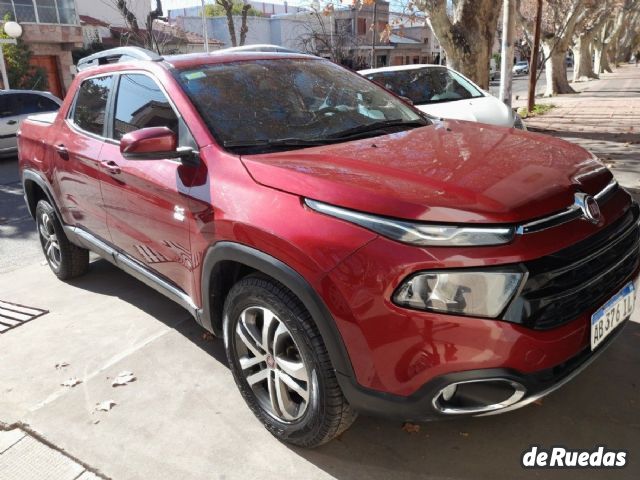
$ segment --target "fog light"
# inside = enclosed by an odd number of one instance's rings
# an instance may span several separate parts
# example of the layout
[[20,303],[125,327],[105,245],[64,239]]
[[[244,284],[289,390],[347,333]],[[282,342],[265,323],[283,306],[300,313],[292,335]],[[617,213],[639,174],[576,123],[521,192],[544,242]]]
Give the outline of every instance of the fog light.
[[457,385],[456,384],[452,384],[443,389],[441,392],[442,399],[445,401],[450,401],[453,397],[455,394],[457,389]]

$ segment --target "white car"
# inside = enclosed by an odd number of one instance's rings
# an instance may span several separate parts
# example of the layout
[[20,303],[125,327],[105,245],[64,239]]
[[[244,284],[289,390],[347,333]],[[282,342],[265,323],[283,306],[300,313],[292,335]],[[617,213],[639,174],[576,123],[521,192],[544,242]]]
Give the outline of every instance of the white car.
[[458,72],[447,67],[438,65],[415,64],[380,68],[359,71],[360,74],[413,103],[420,110],[430,115],[443,118],[472,121],[527,130],[521,118],[510,108]]
[[518,61],[513,65],[512,70],[513,74],[528,74],[529,72],[529,65],[527,61]]
[[29,90],[0,90],[0,158],[16,155],[17,150],[16,135],[21,121],[30,115],[41,113],[57,111],[60,107],[62,102],[59,98],[48,92]]

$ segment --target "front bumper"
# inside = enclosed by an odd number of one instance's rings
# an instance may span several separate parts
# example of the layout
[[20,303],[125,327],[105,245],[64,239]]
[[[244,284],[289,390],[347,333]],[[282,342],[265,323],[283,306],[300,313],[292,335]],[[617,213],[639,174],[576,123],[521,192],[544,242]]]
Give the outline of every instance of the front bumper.
[[[338,379],[345,395],[353,407],[362,414],[396,419],[404,421],[429,421],[457,416],[487,416],[512,411],[533,403],[558,389],[570,381],[590,365],[622,332],[628,321],[623,322],[594,352],[587,348],[568,360],[553,367],[530,373],[524,373],[505,368],[470,370],[442,375],[433,379],[411,395],[405,397],[367,389],[355,384],[346,376],[338,375]],[[513,403],[504,402],[488,405],[484,409],[461,411],[448,411],[438,407],[437,400],[445,388],[453,384],[468,384],[499,381],[521,386],[522,394]]]

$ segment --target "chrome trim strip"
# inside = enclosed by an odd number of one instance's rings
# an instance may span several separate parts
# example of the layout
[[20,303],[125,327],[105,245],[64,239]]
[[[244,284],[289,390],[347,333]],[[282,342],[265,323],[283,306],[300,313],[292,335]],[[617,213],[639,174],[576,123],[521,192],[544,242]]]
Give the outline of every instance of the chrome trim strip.
[[[520,225],[516,229],[516,234],[520,235],[537,232],[558,226],[571,221],[583,217],[582,212],[579,206],[574,204],[569,207],[565,210],[549,216]],[[599,204],[607,201],[610,194],[614,192],[618,186],[618,182],[613,178],[602,190],[593,196]]]
[[88,248],[115,265],[165,296],[174,301],[186,309],[197,319],[198,308],[190,296],[180,289],[165,280],[151,271],[136,260],[131,258],[124,253],[116,250],[105,242],[99,239],[90,233],[78,227],[65,226],[64,229],[68,236],[72,238],[76,238]]
[[[504,409],[520,401],[526,393],[526,388],[518,382],[503,378],[497,377],[493,378],[479,379],[452,383],[441,389],[433,399],[432,403],[435,409],[441,413],[449,415],[480,414],[491,412]],[[471,407],[467,408],[454,408],[442,406],[439,401],[445,388],[447,388],[452,385],[456,385],[475,383],[485,383],[488,382],[499,382],[508,383],[515,391],[509,398],[502,402],[475,408]]]

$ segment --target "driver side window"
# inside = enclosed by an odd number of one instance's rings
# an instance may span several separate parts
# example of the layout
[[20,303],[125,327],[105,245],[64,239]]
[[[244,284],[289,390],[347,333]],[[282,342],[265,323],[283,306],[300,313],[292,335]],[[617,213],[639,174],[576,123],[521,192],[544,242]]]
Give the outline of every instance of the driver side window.
[[170,103],[164,93],[153,79],[144,74],[126,74],[121,76],[115,107],[113,134],[114,139],[119,140],[126,134],[143,128],[165,126],[179,135],[179,125],[178,118]]

